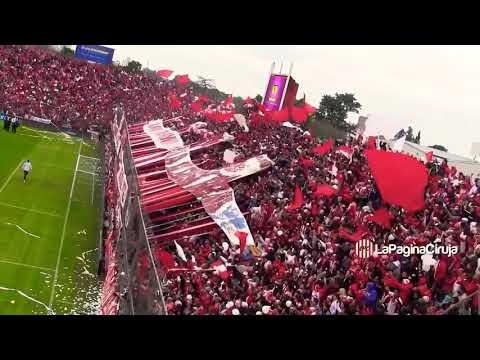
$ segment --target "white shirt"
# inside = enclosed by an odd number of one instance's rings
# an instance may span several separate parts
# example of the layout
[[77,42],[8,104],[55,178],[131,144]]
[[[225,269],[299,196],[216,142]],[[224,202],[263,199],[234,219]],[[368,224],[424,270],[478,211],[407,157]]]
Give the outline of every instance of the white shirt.
[[26,161],[27,162],[24,162],[23,166],[23,170],[28,172],[32,170],[32,166],[31,163]]

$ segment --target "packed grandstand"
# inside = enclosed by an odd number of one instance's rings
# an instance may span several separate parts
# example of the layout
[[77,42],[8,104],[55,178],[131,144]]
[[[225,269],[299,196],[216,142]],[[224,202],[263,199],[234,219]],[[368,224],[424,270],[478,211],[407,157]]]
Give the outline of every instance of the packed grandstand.
[[[51,120],[60,129],[68,121],[75,133],[97,128],[105,148],[105,223],[103,231],[103,291],[102,314],[129,313],[121,299],[145,298],[143,305],[153,313],[175,315],[362,315],[472,314],[477,313],[480,276],[480,183],[475,174],[464,174],[445,163],[429,158],[422,161],[391,150],[376,140],[357,133],[335,140],[313,136],[305,126],[306,117],[315,110],[305,102],[291,106],[290,111],[266,111],[262,103],[250,98],[245,99],[241,109],[235,108],[231,97],[217,103],[192,89],[187,76],[178,76],[173,80],[155,78],[140,72],[129,73],[121,67],[92,64],[32,46],[0,46],[0,108],[21,117],[32,116]],[[129,264],[125,269],[121,263],[120,229],[126,222],[116,209],[122,197],[138,200],[142,227],[125,234],[131,244],[138,238],[145,242],[134,255],[127,249],[123,254]],[[381,246],[423,246],[434,244],[459,248],[456,254],[402,256],[397,253],[360,255],[357,245],[365,241]],[[122,181],[117,179],[118,166],[111,165],[123,145],[129,190],[122,194],[117,188]],[[130,284],[120,287],[127,268]],[[220,211],[225,203],[232,207],[230,213]]]

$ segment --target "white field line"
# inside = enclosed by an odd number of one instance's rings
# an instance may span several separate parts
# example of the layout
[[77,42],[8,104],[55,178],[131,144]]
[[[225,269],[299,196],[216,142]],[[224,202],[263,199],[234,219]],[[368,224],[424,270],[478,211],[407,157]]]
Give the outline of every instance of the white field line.
[[59,266],[60,264],[63,247],[64,238],[65,238],[67,224],[69,216],[72,200],[74,188],[75,181],[77,176],[77,171],[83,142],[80,142],[80,144],[77,157],[77,161],[71,186],[68,203],[64,220],[61,238],[57,259],[57,261],[54,275],[51,294],[48,307],[51,308],[54,300],[56,282],[57,282]]
[[40,238],[40,237],[29,232],[24,229],[18,225],[17,224],[13,224],[8,222],[4,224],[14,226],[17,226],[15,227],[24,233],[28,235],[36,238]]
[[2,202],[0,202],[0,206],[3,206],[17,209],[21,210],[38,214],[43,215],[54,217],[62,218],[62,216],[57,214],[51,213],[46,212],[38,210],[25,208],[23,207],[17,206]]
[[12,178],[18,170],[22,164],[23,162],[24,161],[20,161],[20,162],[7,179],[6,181],[0,189],[0,193],[4,190]]
[[0,263],[2,263],[14,265],[25,267],[42,270],[45,271],[54,272],[54,270],[49,268],[37,266],[26,264],[15,262],[7,260],[0,260]]
[[20,290],[17,289],[4,287],[0,286],[0,290],[16,292],[22,296],[32,301],[45,307],[47,311],[48,314],[54,314],[53,310],[48,306],[40,301],[26,294]]

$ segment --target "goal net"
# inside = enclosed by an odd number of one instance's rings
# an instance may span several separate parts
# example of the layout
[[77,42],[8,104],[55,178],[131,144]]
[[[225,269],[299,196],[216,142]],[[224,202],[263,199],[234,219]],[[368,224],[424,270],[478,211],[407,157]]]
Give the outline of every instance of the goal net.
[[99,194],[100,187],[102,183],[102,168],[100,159],[80,155],[78,161],[76,172],[76,177],[72,200],[92,206],[94,205]]

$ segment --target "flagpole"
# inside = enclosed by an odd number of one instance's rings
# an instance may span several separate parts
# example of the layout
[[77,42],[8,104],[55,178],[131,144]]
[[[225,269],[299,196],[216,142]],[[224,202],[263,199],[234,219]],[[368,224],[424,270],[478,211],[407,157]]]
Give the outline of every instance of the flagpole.
[[272,63],[269,76],[268,77],[264,93],[263,97],[262,104],[265,105],[265,101],[269,84],[271,79],[271,77],[273,73],[275,65],[275,62],[272,62]]
[[293,63],[292,61],[290,67],[286,82],[282,96],[279,108],[279,110],[281,110],[283,106],[283,104],[285,97],[286,93],[288,89],[289,82],[290,80],[293,67]]

